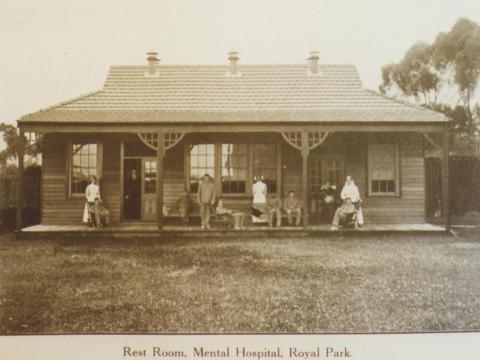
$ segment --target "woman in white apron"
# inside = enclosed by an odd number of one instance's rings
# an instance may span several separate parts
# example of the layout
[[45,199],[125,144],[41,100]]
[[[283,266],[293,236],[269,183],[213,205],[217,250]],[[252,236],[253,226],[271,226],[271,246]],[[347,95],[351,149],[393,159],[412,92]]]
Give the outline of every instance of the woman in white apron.
[[89,214],[89,206],[93,204],[94,203],[96,198],[101,199],[100,196],[100,190],[99,185],[96,184],[96,179],[93,175],[90,179],[90,184],[86,187],[85,194],[86,198],[86,202],[83,215],[83,222],[88,224],[91,220]]
[[266,213],[266,205],[267,185],[263,181],[263,177],[257,175],[255,178],[255,182],[252,186],[253,203],[252,206],[252,222],[255,223],[264,222],[268,222],[268,217]]

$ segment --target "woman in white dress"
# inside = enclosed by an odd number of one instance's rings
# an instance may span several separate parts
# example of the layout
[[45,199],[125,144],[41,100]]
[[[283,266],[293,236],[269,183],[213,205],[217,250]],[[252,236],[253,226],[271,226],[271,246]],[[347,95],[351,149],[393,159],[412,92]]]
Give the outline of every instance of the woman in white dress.
[[267,185],[263,181],[263,176],[258,176],[258,174],[255,178],[255,182],[252,186],[253,203],[252,208],[253,208],[252,213],[252,222],[264,222],[269,220],[266,213],[266,207]]
[[90,218],[89,213],[89,206],[94,204],[96,198],[100,199],[101,201],[100,194],[100,189],[99,185],[96,184],[96,179],[93,175],[90,178],[90,183],[86,188],[85,192],[86,200],[85,209],[84,207],[83,222],[85,223],[89,223]]

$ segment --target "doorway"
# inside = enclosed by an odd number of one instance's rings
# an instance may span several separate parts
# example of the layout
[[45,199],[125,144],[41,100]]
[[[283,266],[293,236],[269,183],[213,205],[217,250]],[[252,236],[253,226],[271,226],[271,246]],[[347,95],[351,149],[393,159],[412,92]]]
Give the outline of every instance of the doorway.
[[125,220],[141,220],[141,195],[142,173],[142,163],[141,159],[124,159],[124,187],[123,191],[124,207],[123,211]]
[[343,156],[319,156],[317,157],[312,157],[309,166],[309,211],[312,223],[329,223],[331,220],[331,209],[326,209],[326,207],[322,206],[322,202],[320,190],[322,186],[328,182],[332,185],[336,187],[335,198],[337,201],[344,182],[345,166],[345,162]]
[[143,180],[141,188],[141,214],[142,220],[147,221],[156,221],[156,186],[157,162],[155,158],[142,158],[142,178]]
[[156,158],[152,157],[143,157],[141,158],[128,158],[124,160],[124,188],[123,192],[124,198],[124,220],[156,221],[156,181],[157,165]]

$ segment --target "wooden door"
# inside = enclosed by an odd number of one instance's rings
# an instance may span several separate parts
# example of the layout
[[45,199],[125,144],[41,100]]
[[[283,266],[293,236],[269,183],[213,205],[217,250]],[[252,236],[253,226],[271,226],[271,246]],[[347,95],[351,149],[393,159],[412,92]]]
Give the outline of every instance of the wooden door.
[[143,158],[142,163],[142,220],[147,221],[156,221],[156,183],[157,163],[155,158]]

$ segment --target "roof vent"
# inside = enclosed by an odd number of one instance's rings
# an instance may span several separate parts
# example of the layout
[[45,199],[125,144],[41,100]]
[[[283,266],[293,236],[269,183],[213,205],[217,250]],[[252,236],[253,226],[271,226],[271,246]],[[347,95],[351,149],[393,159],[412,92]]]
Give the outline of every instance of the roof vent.
[[230,63],[229,68],[229,72],[228,70],[226,74],[227,76],[236,77],[241,76],[241,74],[238,68],[239,53],[234,51],[232,51],[228,53],[228,59]]
[[147,52],[148,70],[149,71],[145,73],[145,77],[157,77],[159,76],[158,67],[160,60],[158,57],[158,53],[156,52]]
[[309,61],[310,67],[310,74],[314,75],[318,75],[322,73],[319,72],[319,69],[318,62],[320,58],[319,53],[318,51],[312,51],[311,50],[310,55],[307,59]]

